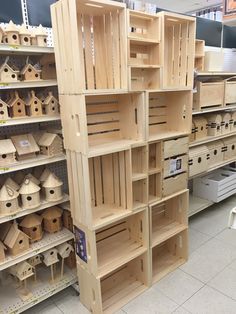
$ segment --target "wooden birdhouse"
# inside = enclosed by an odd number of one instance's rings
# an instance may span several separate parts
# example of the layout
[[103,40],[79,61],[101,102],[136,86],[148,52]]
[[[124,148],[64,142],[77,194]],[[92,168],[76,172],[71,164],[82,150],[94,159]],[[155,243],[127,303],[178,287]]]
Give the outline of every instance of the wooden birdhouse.
[[221,135],[222,121],[222,116],[219,114],[211,114],[207,116],[208,124],[208,136],[216,136]]
[[41,183],[44,183],[50,174],[52,174],[52,172],[47,168],[45,168],[42,173],[39,179]]
[[231,132],[232,119],[231,118],[231,113],[225,113],[223,114],[222,115],[222,124],[221,133],[224,134]]
[[29,250],[29,237],[23,232],[19,229],[16,223],[13,223],[4,241],[4,243],[7,247],[11,255],[15,256],[28,250]]
[[1,26],[0,28],[0,43],[2,43],[4,35],[5,34],[3,29],[2,28]]
[[8,104],[5,102],[0,98],[0,120],[7,120],[9,119],[8,108]]
[[52,133],[44,133],[40,139],[38,143],[38,144],[40,147],[40,153],[44,155],[51,156],[59,155],[63,153],[63,142],[60,136],[56,134]]
[[43,236],[42,225],[42,217],[36,214],[32,213],[33,214],[28,215],[21,221],[20,226],[23,232],[29,236],[31,244],[33,242],[35,242],[41,240]]
[[20,187],[12,178],[8,177],[5,182],[4,184],[8,186],[14,190],[17,191],[19,191]]
[[74,249],[72,245],[66,242],[64,243],[60,244],[62,245],[57,246],[57,249],[60,256],[65,259],[66,258],[70,256],[70,253],[74,251]]
[[36,37],[37,45],[37,46],[42,47],[46,47],[47,45],[47,33],[44,27],[43,28],[41,24],[40,24],[38,28],[37,26],[35,33],[34,33]]
[[0,241],[0,263],[4,262],[5,258],[5,250],[7,249],[5,245]]
[[233,113],[232,111],[231,118],[232,123],[231,126],[231,130],[234,131],[236,130],[236,111],[234,111]]
[[13,164],[16,160],[16,155],[15,157],[16,151],[16,149],[13,143],[10,139],[6,139],[4,140],[0,140],[0,167],[5,167],[10,164]]
[[34,184],[39,185],[40,184],[40,180],[38,180],[35,176],[30,173],[25,176],[23,181],[22,182],[27,179],[31,180]]
[[23,99],[19,97],[19,95],[17,91],[14,91],[14,93],[11,98],[8,102],[8,104],[10,115],[13,118],[17,117],[21,117],[26,116],[26,114],[25,103]]
[[10,21],[5,29],[4,42],[5,44],[14,45],[19,45],[20,43],[19,31],[15,24],[11,21]]
[[26,111],[28,116],[42,116],[43,112],[42,111],[42,103],[40,99],[36,97],[34,90],[29,93],[27,100],[26,98]]
[[39,147],[35,141],[32,135],[33,134],[22,134],[24,135],[20,135],[12,136],[11,139],[16,149],[17,159],[19,160],[23,160],[33,158],[35,158],[37,153],[40,151]]
[[58,256],[58,252],[56,248],[53,248],[47,251],[42,254],[43,256],[43,261],[46,266],[50,266],[58,262],[59,262]]
[[16,212],[19,210],[19,206],[18,199],[19,193],[13,189],[9,186],[5,185],[3,185],[0,191],[0,214],[2,215]]
[[52,79],[56,79],[56,70],[55,55],[53,54],[44,54],[40,59],[40,64],[42,71],[42,79],[47,80]]
[[21,281],[25,280],[30,277],[34,276],[34,267],[27,262],[25,261],[22,262],[17,264],[13,266],[8,269],[9,273],[20,280]]
[[203,118],[205,117],[200,117],[196,116],[198,117],[193,117],[193,122],[195,126],[195,140],[200,140],[207,137],[207,127],[208,129],[207,123],[208,125],[207,119]]
[[21,195],[22,207],[25,209],[33,209],[39,207],[41,203],[40,200],[40,187],[37,185],[32,181],[27,178],[26,178],[21,187],[19,191],[20,197]]
[[12,225],[13,224],[9,221],[6,222],[2,224],[1,223],[0,234],[0,241],[4,242],[5,239]]
[[43,219],[43,229],[49,233],[54,233],[60,231],[62,228],[62,209],[56,206],[52,206],[54,207],[49,208],[44,211],[42,215]]
[[59,113],[59,104],[58,100],[54,97],[52,92],[51,91],[47,94],[49,95],[44,99],[43,104],[43,112],[47,115],[51,116],[58,115]]
[[20,44],[26,46],[30,46],[31,44],[31,32],[26,27],[23,23],[20,28],[19,37],[20,35]]
[[7,58],[4,63],[1,65],[0,70],[0,82],[7,83],[17,82],[18,80],[19,70],[14,66],[10,66],[7,62]]
[[42,185],[44,189],[46,201],[51,202],[49,201],[53,202],[61,200],[63,197],[62,190],[62,186],[63,184],[61,180],[52,173],[51,173]]
[[23,80],[28,81],[30,81],[41,80],[40,75],[41,77],[41,70],[37,69],[36,64],[35,66],[29,63],[27,63],[21,71],[22,72],[20,72],[23,79]]
[[31,266],[36,267],[36,266],[41,264],[42,262],[42,257],[41,255],[37,255],[35,256],[34,256],[28,259],[27,261]]

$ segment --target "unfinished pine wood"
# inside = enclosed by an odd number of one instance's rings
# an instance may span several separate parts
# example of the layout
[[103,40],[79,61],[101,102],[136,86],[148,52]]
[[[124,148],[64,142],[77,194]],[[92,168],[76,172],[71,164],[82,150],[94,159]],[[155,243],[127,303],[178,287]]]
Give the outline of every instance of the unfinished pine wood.
[[208,168],[210,164],[210,154],[209,150],[207,146],[202,145],[200,146],[189,149],[189,175],[190,177],[198,174],[201,173],[205,172]]
[[148,167],[148,149],[146,145],[145,146],[135,147],[131,149],[132,161],[132,180],[135,181],[147,177]]
[[203,40],[196,39],[195,42],[195,62],[194,66],[195,70],[199,72],[204,71],[204,66],[205,48],[205,41]]
[[149,174],[148,181],[148,191],[149,195],[148,198],[149,204],[153,204],[152,203],[161,199],[162,195],[162,177],[161,173],[152,173],[154,174]]
[[60,94],[70,94],[88,92],[94,92],[100,90],[127,90],[127,38],[126,15],[125,4],[108,0],[106,1],[98,0],[94,1],[88,0],[64,0],[52,5],[51,9],[55,51],[57,66],[57,74]]
[[148,180],[146,179],[141,179],[143,180],[134,181],[132,184],[132,204],[133,210],[146,207],[148,203]]
[[208,134],[208,123],[207,119],[202,116],[194,116],[193,118],[194,130],[195,140],[200,140],[206,138]]
[[129,82],[129,90],[132,91],[136,91],[153,90],[160,89],[160,67],[158,66],[145,66],[147,67],[141,66],[136,66],[138,65],[134,66],[129,66],[128,68]]
[[162,162],[163,158],[162,153],[162,142],[152,142],[154,143],[149,143],[148,148],[149,164],[148,173],[151,174],[158,173],[161,171],[162,167]]
[[150,207],[150,227],[151,229],[150,246],[153,247],[167,240],[171,237],[177,234],[187,228],[188,223],[187,219],[188,203],[188,191],[185,192],[169,199],[166,201]]
[[192,91],[167,91],[165,92],[151,92],[147,93],[148,111],[148,136],[149,140],[155,140],[160,139],[164,137],[170,137],[172,134],[177,136],[183,134],[191,134],[192,100]]
[[177,138],[166,141],[164,141],[164,159],[170,158],[170,157],[179,155],[184,154],[186,154],[188,151],[189,140],[188,137],[180,137],[182,138]]
[[224,104],[227,106],[232,105],[236,103],[236,77],[231,77],[233,78],[226,79],[225,82],[225,87],[224,100]]
[[222,162],[223,162],[224,158],[225,151],[224,146],[225,146],[223,141],[219,140],[207,144],[207,147],[209,151],[209,165],[212,166],[216,165]]
[[220,107],[223,106],[224,100],[224,83],[223,81],[215,82],[202,82],[198,81],[197,84],[197,93],[194,94],[193,101],[193,109],[197,111],[198,111],[204,108]]
[[163,183],[162,192],[162,196],[164,197],[175,193],[182,190],[186,189],[188,182],[188,173],[184,172],[185,173],[177,174],[177,175],[166,178],[164,178]]

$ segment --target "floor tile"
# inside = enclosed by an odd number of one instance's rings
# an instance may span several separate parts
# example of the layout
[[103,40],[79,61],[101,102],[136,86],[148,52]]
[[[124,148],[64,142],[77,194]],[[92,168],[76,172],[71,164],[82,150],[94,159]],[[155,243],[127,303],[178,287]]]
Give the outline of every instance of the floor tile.
[[31,308],[24,312],[24,314],[35,314],[40,313],[45,309],[50,308],[52,305],[52,307],[56,307],[52,300],[52,298],[48,298],[50,299],[46,299],[46,300],[41,302],[37,304]]
[[208,241],[211,237],[191,228],[189,228],[189,254],[191,254],[198,248],[203,244]]
[[228,228],[224,230],[217,235],[216,234],[216,238],[220,240],[236,247],[236,230],[234,229],[230,229]]
[[176,309],[173,313],[174,314],[189,314],[191,313],[184,308],[182,307],[180,307]]
[[41,310],[42,311],[36,312],[39,314],[63,314],[63,310],[62,312],[55,304],[51,304],[53,305],[50,305]]
[[[88,314],[90,313],[82,304],[78,295],[73,295],[67,294],[69,295],[66,295],[62,298],[54,301],[57,306],[63,313],[68,314],[66,313],[73,314]],[[69,308],[69,313],[68,311]]]
[[205,286],[201,289],[193,296],[187,301],[184,303],[183,307],[185,308],[193,314],[235,314],[236,312],[236,302],[230,298],[224,295],[210,287],[206,286]]
[[178,308],[178,304],[177,304],[160,292],[152,288],[151,288],[133,300],[125,306],[122,308],[126,313],[131,314],[146,314],[144,313],[153,314],[167,314],[171,313],[176,309]]
[[216,239],[211,239],[195,251],[190,257],[187,263],[186,263],[180,267],[183,271],[193,276],[201,281],[206,283],[214,277],[229,264],[236,258],[236,248],[228,244]]
[[235,270],[236,272],[236,258],[230,265],[229,263],[229,267]]
[[171,273],[164,278],[156,284],[153,287],[153,289],[161,291],[162,293],[180,305],[182,304],[201,288],[204,284],[191,276],[185,273],[179,269],[177,269],[177,270],[172,273]]
[[236,276],[235,269],[228,267],[227,267],[209,282],[208,285],[215,289],[232,298],[236,301]]

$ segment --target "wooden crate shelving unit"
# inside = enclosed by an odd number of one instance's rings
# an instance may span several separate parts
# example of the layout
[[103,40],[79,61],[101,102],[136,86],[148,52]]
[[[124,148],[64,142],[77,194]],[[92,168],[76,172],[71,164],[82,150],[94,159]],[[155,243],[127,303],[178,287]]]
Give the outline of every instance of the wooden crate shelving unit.
[[195,42],[195,62],[194,67],[196,71],[201,72],[199,71],[204,71],[204,66],[205,48],[205,41],[203,40],[196,39]]

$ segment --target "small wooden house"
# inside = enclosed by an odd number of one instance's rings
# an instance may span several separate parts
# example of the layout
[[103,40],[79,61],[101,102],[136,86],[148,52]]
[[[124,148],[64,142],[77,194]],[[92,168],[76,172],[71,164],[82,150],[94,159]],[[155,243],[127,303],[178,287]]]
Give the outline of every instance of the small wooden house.
[[5,258],[5,250],[7,249],[5,245],[0,241],[0,263],[4,262]]
[[17,82],[18,80],[19,70],[14,66],[10,66],[6,61],[1,65],[0,70],[0,82],[7,83]]
[[8,108],[8,104],[5,102],[0,98],[0,120],[7,120],[9,119]]
[[2,43],[4,35],[5,34],[4,31],[0,25],[0,43]]
[[50,174],[52,174],[52,172],[47,168],[45,168],[42,173],[39,179],[41,183],[44,183]]
[[20,44],[26,46],[30,46],[31,44],[31,32],[26,27],[23,23],[20,28],[19,37],[20,35]]
[[231,119],[232,123],[231,126],[231,131],[235,131],[236,129],[236,111],[235,111],[231,113]]
[[222,123],[222,116],[219,114],[210,114],[207,116],[208,124],[208,136],[216,136],[221,135]]
[[4,215],[16,212],[19,210],[19,206],[18,199],[19,193],[13,189],[9,186],[5,185],[3,185],[0,191],[0,214],[3,215]]
[[207,130],[208,128],[207,123],[208,125],[207,119],[203,118],[205,117],[196,116],[193,117],[193,121],[195,128],[195,140],[199,140],[207,137]]
[[31,266],[36,267],[36,266],[41,264],[42,262],[42,257],[41,255],[37,255],[35,256],[34,256],[28,259],[27,261]]
[[11,139],[16,149],[17,159],[19,160],[23,160],[32,158],[36,157],[36,154],[40,151],[39,147],[35,141],[32,135],[33,134],[22,134],[24,135],[20,135],[12,136]]
[[27,179],[31,180],[34,184],[39,185],[40,184],[40,180],[38,180],[35,176],[30,173],[28,173],[24,178],[24,180],[22,182]]
[[4,39],[3,40],[5,44],[14,45],[18,45],[20,44],[20,40],[19,31],[15,24],[11,21],[10,21],[5,29]]
[[43,261],[46,266],[50,266],[58,262],[59,262],[58,256],[58,252],[56,248],[53,248],[49,250],[43,253],[42,252],[43,257]]
[[49,208],[44,211],[42,215],[43,219],[43,229],[49,233],[54,233],[60,231],[62,228],[62,209],[56,206],[52,206],[54,207]]
[[41,203],[40,198],[40,187],[34,183],[34,182],[27,178],[26,178],[22,184],[20,189],[19,191],[20,197],[21,195],[22,207],[25,209],[33,209],[39,207]]
[[64,259],[69,257],[72,251],[73,253],[74,249],[72,245],[66,242],[64,243],[60,244],[62,245],[57,246],[57,249],[60,256]]
[[34,271],[35,273],[34,267],[27,262],[25,261],[22,262],[17,264],[13,266],[8,269],[9,273],[20,280],[21,281],[26,280],[26,279],[31,277],[34,276]]
[[24,101],[19,95],[17,91],[14,91],[14,93],[8,102],[8,104],[10,115],[13,118],[26,116],[25,102]]
[[37,46],[42,47],[46,47],[47,45],[47,33],[45,28],[40,24],[39,27],[36,28],[35,34],[36,38]]
[[28,116],[42,116],[43,113],[42,108],[42,103],[40,99],[36,97],[34,90],[29,93],[27,100],[26,98],[26,111]]
[[10,164],[14,163],[16,160],[16,155],[15,157],[16,150],[15,146],[14,146],[12,141],[10,139],[6,139],[4,140],[0,140],[0,167],[5,167]]
[[23,232],[19,229],[16,223],[13,223],[4,241],[4,243],[7,247],[8,249],[10,254],[14,256],[22,253],[28,250],[29,250],[29,237]]
[[24,67],[20,72],[23,79],[23,80],[27,81],[31,81],[40,80],[41,78],[40,79],[41,74],[41,70],[40,70],[35,66],[37,65],[33,65],[29,63],[24,66]]
[[18,191],[19,191],[20,187],[11,177],[8,177],[5,182],[4,184],[7,186],[11,187],[13,190]]
[[51,116],[58,115],[59,113],[59,104],[58,100],[54,97],[52,92],[51,91],[47,94],[49,95],[44,99],[43,104],[43,112],[47,115]]
[[32,213],[33,214],[28,215],[21,221],[20,226],[23,232],[29,236],[30,240],[31,243],[37,241],[41,240],[43,236],[42,225],[42,217],[36,214]]
[[51,202],[49,201],[53,202],[61,200],[63,198],[62,187],[63,183],[55,174],[51,173],[42,185],[44,189],[46,201]]
[[227,112],[223,114],[222,115],[222,126],[221,130],[222,134],[225,134],[231,132],[231,123],[232,125],[231,113],[227,113]]
[[38,144],[40,147],[40,153],[44,155],[51,156],[59,155],[63,153],[63,142],[60,136],[56,134],[52,133],[44,133],[40,139],[39,140]]

